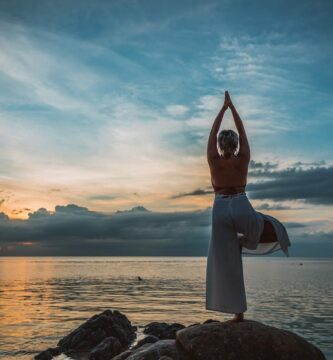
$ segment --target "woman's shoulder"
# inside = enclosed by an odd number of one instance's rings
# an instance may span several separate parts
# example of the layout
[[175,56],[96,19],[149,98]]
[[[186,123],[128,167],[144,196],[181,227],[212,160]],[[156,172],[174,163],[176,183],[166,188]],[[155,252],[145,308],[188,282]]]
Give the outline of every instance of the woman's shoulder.
[[214,161],[209,162],[209,167],[212,169],[216,170],[231,169],[231,168],[238,169],[242,169],[247,170],[249,165],[250,160],[241,156],[235,155],[231,157],[225,157],[221,155],[220,156],[215,158]]
[[227,157],[225,157],[221,155],[219,159],[220,163],[227,164],[225,165],[239,163],[245,164],[249,164],[250,160],[250,158],[249,157],[245,157],[238,153],[238,154]]

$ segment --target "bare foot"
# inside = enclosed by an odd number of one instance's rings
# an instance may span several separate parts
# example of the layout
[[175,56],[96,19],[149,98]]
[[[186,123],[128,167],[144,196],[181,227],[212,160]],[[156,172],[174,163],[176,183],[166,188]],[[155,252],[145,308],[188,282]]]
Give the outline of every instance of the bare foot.
[[233,318],[232,317],[231,321],[236,322],[240,322],[244,320],[244,316],[243,313],[237,313],[239,314],[235,314]]

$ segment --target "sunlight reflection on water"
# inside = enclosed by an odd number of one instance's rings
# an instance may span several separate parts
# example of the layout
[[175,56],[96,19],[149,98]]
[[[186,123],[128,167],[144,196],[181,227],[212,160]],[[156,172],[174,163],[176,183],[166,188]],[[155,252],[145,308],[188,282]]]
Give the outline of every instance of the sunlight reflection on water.
[[[1,281],[0,298],[0,357],[8,359],[31,359],[34,354],[56,345],[59,339],[93,315],[108,308],[122,311],[141,331],[143,325],[151,321],[182,322],[185,326],[195,322],[202,322],[209,318],[222,320],[229,319],[231,315],[205,310],[205,274],[206,258],[180,257],[43,257],[20,258],[0,258],[0,277]],[[328,358],[333,358],[333,346],[331,340],[333,336],[333,290],[332,279],[333,261],[328,259],[273,258],[267,257],[244,257],[244,274],[247,294],[248,308],[245,318],[254,319],[270,325],[293,331],[319,347]],[[137,276],[143,277],[139,282]]]

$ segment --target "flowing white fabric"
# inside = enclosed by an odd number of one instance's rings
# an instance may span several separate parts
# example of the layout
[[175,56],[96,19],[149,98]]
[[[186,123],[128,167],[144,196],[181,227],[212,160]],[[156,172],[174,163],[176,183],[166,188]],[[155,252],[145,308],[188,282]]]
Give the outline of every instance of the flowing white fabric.
[[[247,305],[243,273],[242,253],[262,255],[271,253],[280,249],[288,256],[288,248],[291,244],[285,227],[274,217],[256,211],[252,206],[245,192],[226,197],[221,194],[215,194],[214,202],[212,212],[212,230],[208,250],[206,274],[206,309],[211,310],[229,313],[241,313],[247,311]],[[263,232],[265,219],[272,223],[278,241],[270,243],[258,243]]]

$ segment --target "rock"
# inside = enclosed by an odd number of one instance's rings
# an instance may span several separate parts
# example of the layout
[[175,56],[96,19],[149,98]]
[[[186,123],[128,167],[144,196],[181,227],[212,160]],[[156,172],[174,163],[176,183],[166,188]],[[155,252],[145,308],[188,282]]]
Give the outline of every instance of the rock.
[[[137,349],[130,349],[125,351],[113,358],[111,359],[114,360],[122,360],[126,359],[131,355],[136,353],[137,351]],[[140,349],[141,350],[150,346],[152,344],[150,343],[146,343],[141,346]]]
[[203,323],[193,323],[187,327],[178,323],[169,324],[158,322],[153,322],[146,325],[143,332],[149,335],[142,339],[131,349],[128,348],[136,336],[137,327],[132,325],[125,315],[116,310],[107,310],[92,317],[76,329],[59,341],[57,348],[50,348],[35,356],[35,360],[49,360],[61,353],[65,353],[73,358],[83,358],[78,356],[82,352],[85,359],[94,360],[243,360],[325,360],[324,356],[318,348],[308,342],[302,337],[290,331],[280,329],[252,320],[245,320],[241,322],[226,321],[222,322],[210,318]]
[[127,350],[118,355],[110,359],[115,360],[124,360],[128,358],[133,352],[132,350]]
[[220,321],[219,320],[211,319],[207,319],[207,320],[202,323],[204,324],[214,322],[219,322],[220,324]]
[[39,360],[51,360],[53,357],[58,355],[62,352],[60,348],[58,347],[54,348],[49,348],[46,350],[40,353],[34,357],[34,359]]
[[[259,360],[324,360],[325,358],[321,351],[316,347],[308,342],[303,337],[286,330],[281,330],[274,327],[265,325],[259,322],[251,320],[245,320],[242,322],[236,322],[228,321],[224,322],[212,321],[199,325],[186,328],[178,331],[176,335],[176,342],[190,355],[192,360]],[[158,342],[153,345],[158,345]]]
[[199,325],[201,324],[199,323],[193,323],[188,326],[189,327]]
[[160,340],[152,344],[147,343],[135,350],[131,350],[131,355],[126,354],[126,357],[121,357],[121,354],[111,359],[114,360],[159,360],[162,356],[166,356],[174,360],[192,360],[193,358],[185,353],[184,349],[176,343],[175,339],[163,339],[165,340]]
[[168,324],[164,322],[152,322],[148,324],[144,327],[143,333],[148,334],[156,336],[160,339],[175,339],[176,337],[176,332],[181,329],[185,328],[185,326],[181,324],[177,323]]
[[108,360],[113,357],[121,353],[122,351],[122,346],[120,342],[117,337],[110,336],[101,341],[97,346],[92,349],[90,353],[89,360]]
[[113,311],[108,309],[103,312],[92,317],[59,341],[57,345],[65,352],[72,352],[90,351],[103,341],[105,338],[114,337],[118,339],[121,346],[122,351],[127,349],[129,345],[136,335],[135,333],[136,327],[132,325],[125,315],[116,310]]
[[153,335],[149,335],[145,337],[139,341],[138,342],[136,345],[132,347],[132,349],[136,349],[140,347],[144,344],[149,343],[153,343],[161,339],[159,339],[159,338]]

